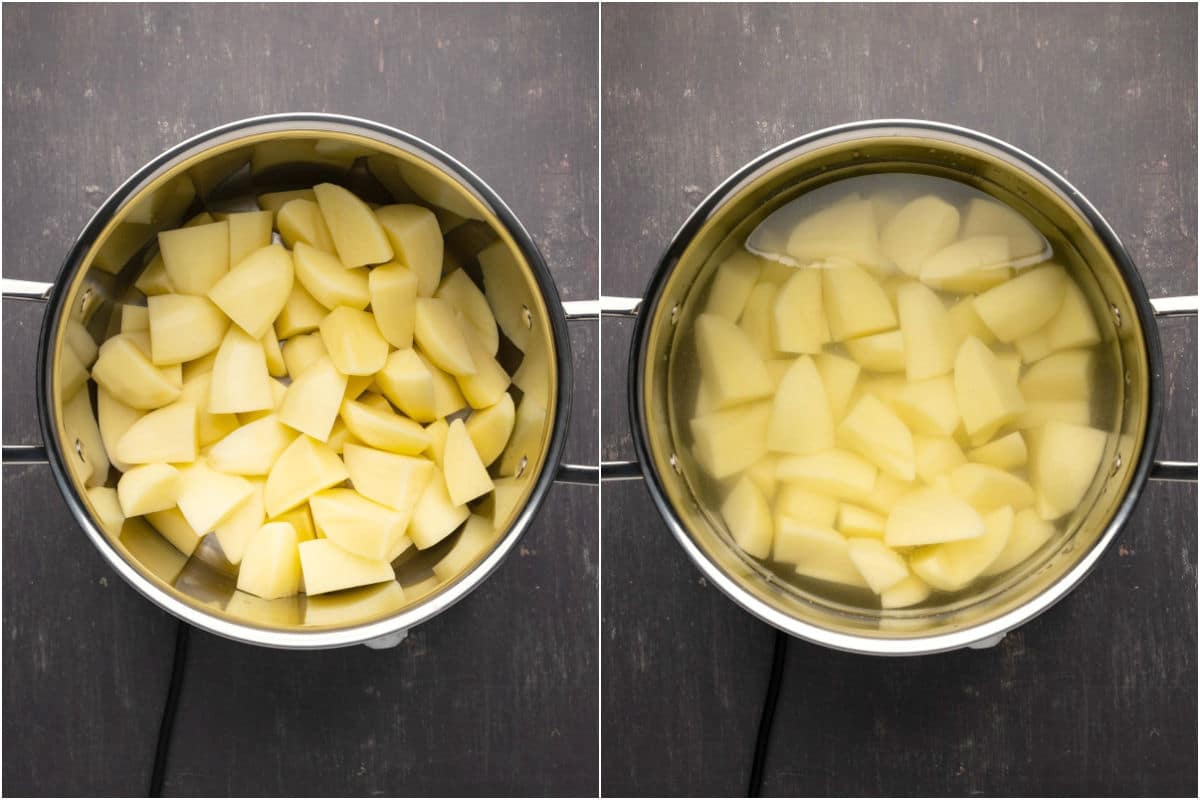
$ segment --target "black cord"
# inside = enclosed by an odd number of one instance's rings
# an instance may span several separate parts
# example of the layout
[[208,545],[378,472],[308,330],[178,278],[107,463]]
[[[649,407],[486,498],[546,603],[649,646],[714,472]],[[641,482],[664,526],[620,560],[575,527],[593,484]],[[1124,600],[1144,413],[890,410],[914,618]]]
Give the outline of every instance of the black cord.
[[755,745],[747,796],[752,798],[761,796],[765,764],[772,725],[783,677],[789,636],[781,630],[776,630],[773,657],[766,695],[764,699]]
[[159,730],[148,796],[153,797],[161,797],[168,755],[186,666],[190,627],[187,623],[178,620],[171,675]]

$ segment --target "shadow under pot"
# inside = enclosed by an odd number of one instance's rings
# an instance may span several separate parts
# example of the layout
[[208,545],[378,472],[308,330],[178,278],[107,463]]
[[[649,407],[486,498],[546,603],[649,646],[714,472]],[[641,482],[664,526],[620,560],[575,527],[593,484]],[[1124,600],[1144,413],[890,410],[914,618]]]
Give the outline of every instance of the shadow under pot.
[[[5,463],[47,461],[68,506],[94,546],[125,580],[160,607],[192,625],[231,639],[271,647],[307,649],[363,644],[379,648],[396,645],[410,628],[442,612],[483,582],[517,544],[556,478],[594,484],[599,470],[560,465],[568,422],[571,378],[567,317],[546,265],[528,233],[492,189],[446,153],[408,134],[374,122],[327,114],[285,114],[248,119],[213,129],[172,148],[143,167],[106,200],[81,233],[53,284],[5,280],[5,297],[47,302],[38,356],[37,399],[44,446],[4,447]],[[482,528],[465,535],[465,525],[426,550],[410,547],[392,563],[396,580],[324,595],[265,600],[237,589],[237,568],[226,559],[215,536],[199,530],[199,545],[176,547],[144,517],[125,519],[118,528],[106,524],[89,490],[115,486],[120,473],[110,465],[98,424],[96,387],[86,371],[98,345],[121,331],[124,307],[146,305],[143,276],[159,256],[158,235],[202,214],[258,210],[272,193],[304,190],[322,182],[343,186],[371,205],[416,204],[432,211],[444,237],[444,273],[460,267],[485,297],[500,330],[496,360],[513,379],[515,418],[511,436],[488,470],[498,490],[470,504],[472,519],[483,518]]]
[[[1196,297],[1150,300],[1128,253],[1099,213],[1057,173],[1011,145],[976,132],[933,122],[886,120],[849,124],[809,134],[766,153],[740,169],[703,201],[674,236],[641,300],[603,298],[606,313],[637,317],[630,357],[629,404],[638,462],[605,464],[604,480],[643,477],[668,528],[706,577],[746,610],[785,633],[836,649],[875,655],[912,655],[991,645],[1065,596],[1092,569],[1126,523],[1147,479],[1196,481],[1196,464],[1154,461],[1165,396],[1157,317],[1196,314]],[[1078,306],[1072,313],[1095,320],[1087,356],[1099,381],[1088,403],[1072,405],[1069,416],[1091,430],[1092,472],[1081,480],[1079,501],[1068,513],[1052,514],[1032,500],[1038,482],[1020,462],[1024,499],[1011,501],[1029,525],[1053,525],[1017,564],[967,585],[888,603],[863,580],[870,577],[845,550],[854,537],[889,537],[898,502],[925,488],[962,498],[972,493],[945,476],[904,481],[875,466],[869,444],[851,455],[871,484],[848,488],[847,478],[822,469],[822,452],[811,458],[774,451],[762,441],[781,405],[765,391],[721,417],[743,385],[731,380],[726,396],[704,384],[713,368],[700,351],[740,324],[736,337],[760,343],[745,361],[762,359],[780,393],[802,353],[823,352],[850,363],[860,382],[843,403],[873,395],[862,416],[892,417],[874,401],[905,380],[905,342],[899,318],[878,327],[889,342],[844,342],[870,302],[898,318],[897,292],[924,296],[946,307],[1037,269],[1065,272]],[[940,284],[931,270],[877,259],[879,227],[871,220],[891,214],[919,195],[942,192],[962,209],[975,202],[994,213],[990,222],[966,212],[961,225],[987,233],[1005,214],[1015,217],[1034,245],[1003,242],[1007,267]],[[805,316],[803,300],[785,314],[775,305],[752,311],[756,289],[776,299],[792,276],[808,267],[823,316],[820,325]],[[1019,347],[996,343],[995,364],[1008,363],[1015,379],[1043,356],[1033,336]],[[738,546],[729,517],[748,516],[775,528],[756,548]],[[855,546],[912,566],[919,556],[927,570],[939,566],[927,546],[900,547]],[[1045,419],[1008,420],[1024,459],[1024,440],[1035,440],[1062,408],[1039,408]],[[795,396],[781,432],[803,453],[806,399]],[[806,323],[817,347],[771,352],[780,341],[779,324],[803,342]],[[853,432],[840,422],[850,405],[835,417],[834,450],[852,449]],[[960,429],[940,432],[954,450],[973,446]],[[849,505],[866,512],[857,522],[837,516]],[[797,504],[783,512],[801,519],[780,523],[780,502]],[[827,512],[816,512],[821,493],[834,495]],[[831,272],[849,277],[831,296]],[[959,215],[952,214],[947,242],[959,231]],[[786,486],[799,490],[789,502],[779,499]],[[855,225],[871,227],[866,239],[856,239]],[[804,378],[797,378],[793,392],[803,396]]]

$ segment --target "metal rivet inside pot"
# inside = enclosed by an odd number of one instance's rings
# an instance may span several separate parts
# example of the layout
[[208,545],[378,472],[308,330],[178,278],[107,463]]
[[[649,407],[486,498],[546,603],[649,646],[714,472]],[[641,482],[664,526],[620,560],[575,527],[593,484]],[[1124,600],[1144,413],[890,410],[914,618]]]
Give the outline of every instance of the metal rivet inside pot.
[[1115,476],[1119,470],[1123,462],[1121,454],[1118,452],[1114,457],[1112,469],[1109,476]]
[[516,473],[514,477],[520,478],[523,474],[526,468],[528,461],[527,456],[523,455],[518,465]]
[[80,440],[76,438],[74,445],[74,449],[80,460],[86,463],[86,458],[84,448]]
[[1122,324],[1122,316],[1120,310],[1115,304],[1110,306],[1115,322],[1116,326],[1120,328]]
[[527,329],[532,328],[532,315],[530,309],[526,306],[522,304],[522,319]]
[[672,453],[669,458],[669,462],[673,469],[679,475],[681,472],[676,454]]

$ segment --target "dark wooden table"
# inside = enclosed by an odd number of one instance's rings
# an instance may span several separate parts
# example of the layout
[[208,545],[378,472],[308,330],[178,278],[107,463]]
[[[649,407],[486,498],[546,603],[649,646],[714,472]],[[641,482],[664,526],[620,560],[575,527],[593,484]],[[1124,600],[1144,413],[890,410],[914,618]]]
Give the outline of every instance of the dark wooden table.
[[[704,195],[744,162],[794,136],[839,122],[891,116],[935,119],[980,129],[1016,144],[1062,172],[1099,207],[1130,249],[1152,296],[1196,293],[1196,10],[1194,6],[788,6],[606,6],[603,21],[603,289],[606,294],[639,295],[670,236]],[[1195,794],[1197,789],[1196,487],[1151,484],[1117,546],[1072,596],[991,650],[903,660],[852,656],[792,641],[766,771],[765,792],[784,795]],[[614,483],[604,488],[602,595],[602,788],[608,795],[735,795],[745,791],[774,634],[706,583],[667,532],[642,485]],[[1159,455],[1191,459],[1196,447],[1196,328],[1193,320],[1163,324],[1169,414]],[[605,458],[632,458],[624,395],[624,358],[631,325],[617,322],[602,328],[603,444]]]
[[[76,233],[110,190],[162,149],[215,125],[256,114],[297,110],[340,112],[396,125],[443,147],[480,174],[508,201],[542,248],[564,299],[588,299],[597,292],[597,14],[594,6],[329,6],[269,5],[4,7],[3,268],[5,277],[52,280]],[[376,652],[360,647],[317,653],[268,651],[194,633],[166,783],[167,793],[193,795],[587,795],[597,790],[597,492],[593,487],[555,487],[517,552],[467,600],[416,630],[395,650]],[[46,466],[3,470],[3,792],[7,795],[136,795],[146,792],[171,660],[174,621],[124,584],[95,552],[69,516]],[[31,442],[37,436],[32,384],[41,307],[9,302],[4,306],[3,441]],[[594,327],[572,328],[576,378],[568,461],[595,464],[597,344]]]

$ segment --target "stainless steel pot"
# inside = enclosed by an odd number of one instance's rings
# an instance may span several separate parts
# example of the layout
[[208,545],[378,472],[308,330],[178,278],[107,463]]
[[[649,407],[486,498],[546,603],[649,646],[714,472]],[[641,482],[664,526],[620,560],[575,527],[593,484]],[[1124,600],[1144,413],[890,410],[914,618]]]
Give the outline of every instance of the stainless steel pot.
[[[569,418],[571,372],[567,318],[596,318],[591,303],[564,309],[543,258],[526,230],[492,189],[460,163],[431,144],[375,122],[328,114],[284,114],[243,120],[205,132],[165,152],[140,169],[105,201],[77,238],[53,284],[4,280],[4,297],[47,302],[37,361],[37,400],[43,446],[4,447],[4,463],[47,461],[65,500],[83,531],[115,570],[137,590],[174,616],[213,633],[253,644],[287,648],[329,648],[361,643],[380,648],[397,644],[408,629],[444,611],[476,587],[500,564],[530,525],[553,480],[596,484],[599,469],[559,465]],[[116,330],[119,304],[141,298],[134,284],[156,253],[156,234],[203,210],[254,210],[256,194],[309,187],[319,181],[334,181],[377,203],[416,202],[434,209],[445,233],[448,256],[478,282],[487,272],[488,296],[505,336],[498,358],[510,373],[522,371],[517,427],[505,451],[492,467],[493,475],[513,477],[517,499],[493,547],[457,578],[438,584],[429,570],[457,535],[396,565],[398,579],[410,592],[402,605],[356,607],[350,594],[339,617],[337,599],[325,602],[335,622],[305,626],[303,600],[263,601],[235,591],[235,572],[216,547],[203,545],[188,559],[140,519],[131,519],[119,530],[105,530],[84,488],[115,484],[116,470],[101,469],[94,397],[76,398],[78,364],[66,340],[85,336],[99,343]]]
[[[1163,367],[1156,317],[1196,314],[1196,297],[1150,300],[1128,253],[1096,209],[1063,178],[1031,156],[997,139],[963,128],[923,121],[881,120],[842,125],[806,135],[766,153],[737,171],[699,205],[672,239],[641,301],[606,298],[606,309],[637,316],[630,357],[629,400],[632,427],[642,474],[665,524],[707,578],[749,612],[789,634],[834,648],[867,654],[908,655],[991,645],[1065,596],[1093,568],[1128,519],[1147,478],[1196,481],[1196,463],[1159,463],[1153,457],[1162,421]],[[1058,247],[1072,247],[1090,271],[1083,285],[1125,381],[1119,388],[1111,448],[1102,471],[1069,528],[1020,569],[978,595],[934,608],[882,611],[845,606],[785,584],[735,547],[698,486],[682,433],[686,422],[672,397],[672,379],[698,296],[729,247],[731,236],[744,236],[771,212],[807,191],[843,178],[880,171],[916,172],[959,180],[1024,210]],[[605,478],[636,475],[632,463],[604,465]]]

